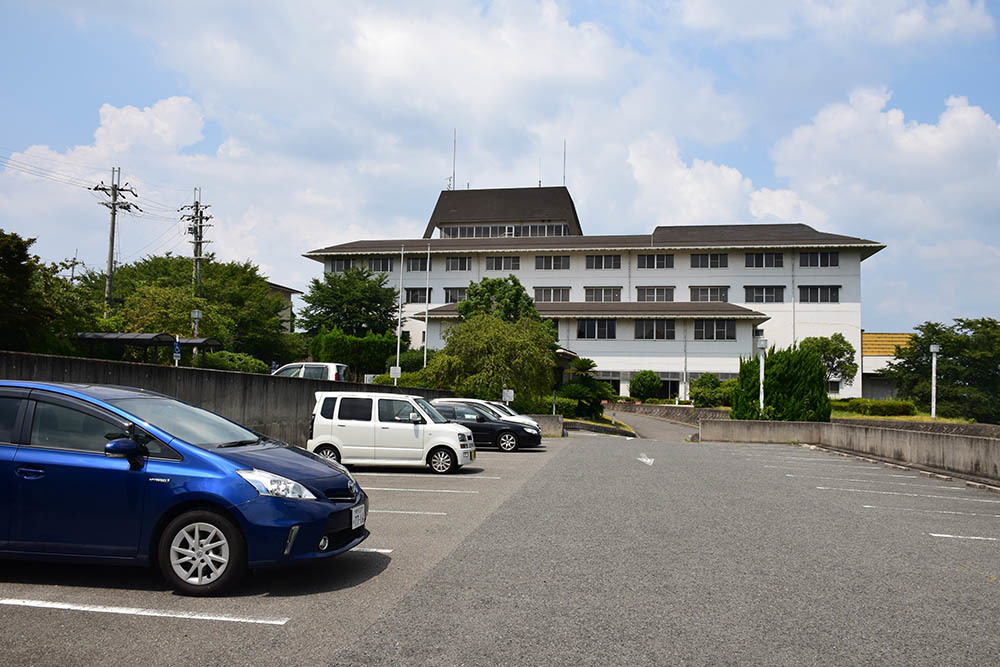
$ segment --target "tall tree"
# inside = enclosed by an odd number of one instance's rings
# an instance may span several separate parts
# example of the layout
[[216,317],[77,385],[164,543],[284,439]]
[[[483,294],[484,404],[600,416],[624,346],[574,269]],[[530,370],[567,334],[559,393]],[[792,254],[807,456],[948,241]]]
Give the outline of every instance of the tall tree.
[[914,401],[925,412],[930,408],[932,362],[930,344],[941,345],[937,367],[937,413],[945,417],[966,417],[989,423],[1000,423],[1000,320],[988,318],[959,318],[950,326],[933,322],[926,322],[916,327],[917,332],[906,347],[897,347],[894,361],[881,373],[893,381],[900,397]]
[[812,351],[819,355],[826,371],[825,376],[826,381],[839,380],[846,385],[852,385],[858,371],[858,365],[855,360],[856,351],[852,344],[839,332],[835,332],[829,337],[811,337],[803,339],[799,344],[800,348]]
[[558,391],[560,396],[577,400],[580,404],[576,412],[582,416],[599,417],[603,412],[603,401],[609,400],[615,396],[614,389],[610,383],[598,380],[596,376],[596,363],[588,358],[575,358],[570,363],[569,372],[571,380],[560,387]]
[[523,318],[538,320],[539,316],[535,308],[534,302],[520,282],[513,274],[503,278],[485,278],[478,283],[470,283],[467,289],[466,298],[455,306],[460,317],[466,320],[480,314],[491,314],[509,322],[515,322]]
[[396,329],[398,290],[387,286],[388,276],[382,273],[377,274],[364,267],[356,267],[340,273],[327,273],[320,279],[312,279],[303,299],[307,304],[300,314],[300,323],[309,336],[315,336],[323,329],[337,328],[349,335],[363,337],[369,332],[380,334]]

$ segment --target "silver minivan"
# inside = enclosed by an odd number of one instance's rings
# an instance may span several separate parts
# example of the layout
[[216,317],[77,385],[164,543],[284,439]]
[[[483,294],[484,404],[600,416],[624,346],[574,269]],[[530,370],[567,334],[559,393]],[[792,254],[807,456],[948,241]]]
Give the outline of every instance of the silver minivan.
[[385,465],[418,467],[429,466],[434,473],[448,473],[475,460],[476,453],[472,432],[464,426],[449,422],[423,397],[390,393],[321,391],[315,393],[316,399],[306,448],[322,457],[333,459],[346,465]]

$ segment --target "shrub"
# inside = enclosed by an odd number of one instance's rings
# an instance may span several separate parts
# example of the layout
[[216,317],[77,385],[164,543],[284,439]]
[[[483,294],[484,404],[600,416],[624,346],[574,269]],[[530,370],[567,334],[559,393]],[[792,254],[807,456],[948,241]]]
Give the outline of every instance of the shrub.
[[656,396],[660,391],[662,383],[659,377],[654,371],[648,370],[642,370],[632,375],[629,386],[630,396],[643,401]]
[[562,415],[565,418],[573,418],[577,417],[578,400],[557,396],[556,401],[556,414]]
[[369,332],[363,337],[351,336],[336,328],[329,332],[320,332],[310,343],[310,354],[315,361],[345,363],[351,367],[352,371],[360,375],[379,372],[385,370],[383,363],[390,353],[394,353],[396,345],[396,337],[392,333],[376,334]]
[[206,353],[195,359],[194,365],[202,368],[250,373],[268,374],[270,370],[266,363],[247,354],[224,351],[212,353]]
[[821,358],[812,351],[792,347],[784,350],[769,350],[765,359],[764,396],[765,400],[764,411],[760,410],[758,398],[759,384],[759,358],[742,359],[733,398],[732,419],[760,419],[780,421],[807,421],[826,422],[830,421],[831,403],[826,391],[825,370]]
[[[399,364],[403,372],[415,372],[421,370],[424,366],[424,353],[422,349],[419,350],[408,350],[401,352],[400,357]],[[396,364],[396,359],[394,351],[385,361],[384,368],[386,371]],[[429,364],[437,352],[437,350],[427,350],[427,360]]]
[[695,407],[707,407],[705,408],[717,407],[723,403],[723,392],[720,381],[716,375],[712,373],[703,373],[691,384],[690,395]]
[[552,414],[552,396],[525,396],[515,395],[515,399],[511,403],[511,408],[522,414]]
[[911,416],[916,414],[916,407],[911,401],[887,400],[878,400],[858,398],[847,399],[847,410],[859,414],[871,416]]

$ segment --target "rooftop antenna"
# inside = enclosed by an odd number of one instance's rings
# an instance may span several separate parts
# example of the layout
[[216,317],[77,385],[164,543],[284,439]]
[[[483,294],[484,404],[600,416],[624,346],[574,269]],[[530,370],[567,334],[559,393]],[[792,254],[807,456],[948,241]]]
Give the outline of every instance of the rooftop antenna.
[[450,189],[456,189],[456,168],[457,146],[457,128],[453,128],[453,171],[451,181],[451,185]]
[[562,184],[564,188],[566,184],[566,140],[564,137],[563,163],[563,175]]
[[538,161],[538,187],[542,187],[541,170],[541,156],[539,156]]

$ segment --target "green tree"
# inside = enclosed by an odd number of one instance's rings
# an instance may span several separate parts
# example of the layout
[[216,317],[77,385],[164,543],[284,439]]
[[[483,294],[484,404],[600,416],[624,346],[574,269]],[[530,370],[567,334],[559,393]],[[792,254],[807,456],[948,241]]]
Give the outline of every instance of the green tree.
[[657,373],[651,370],[642,370],[632,375],[629,385],[630,396],[641,401],[657,396],[661,388],[662,383]]
[[723,400],[721,386],[721,382],[715,374],[706,372],[702,374],[691,383],[690,394],[692,402],[695,407],[716,407],[722,404]]
[[611,384],[597,379],[595,371],[597,365],[593,360],[586,358],[576,358],[570,363],[569,372],[571,380],[560,387],[558,391],[559,396],[578,401],[577,414],[584,417],[595,418],[603,414],[603,401],[609,400],[616,395]]
[[906,347],[897,347],[895,359],[881,374],[893,381],[900,397],[914,401],[921,410],[929,411],[931,390],[931,343],[940,345],[937,369],[937,413],[945,417],[966,417],[989,423],[1000,423],[1000,321],[992,318],[958,318],[949,326],[940,323],[926,322],[916,327],[917,332]]
[[858,366],[855,360],[856,351],[852,344],[839,332],[835,332],[831,337],[811,337],[803,339],[799,344],[799,348],[813,351],[819,355],[826,370],[825,377],[826,381],[839,380],[845,385],[852,385],[858,370]]
[[436,354],[423,371],[434,387],[453,390],[460,395],[485,399],[500,399],[503,389],[513,389],[516,395],[535,396],[548,394],[552,388],[555,364],[554,347],[554,334],[550,326],[536,319],[523,318],[513,323],[493,314],[478,314],[452,326],[444,332],[445,347]]
[[363,337],[353,336],[336,328],[329,332],[322,331],[310,342],[310,352],[314,361],[347,363],[354,373],[359,375],[381,373],[384,369],[383,365],[387,356],[396,348],[396,338],[394,333],[387,332],[378,334],[369,331]]
[[60,275],[74,267],[74,262],[43,264],[38,257],[29,252],[36,239],[22,237],[15,233],[6,233],[0,228],[0,349],[55,353],[75,352],[74,333],[95,329],[97,318],[97,311],[82,289]]
[[533,301],[515,275],[510,275],[504,278],[485,278],[478,283],[470,283],[467,289],[466,297],[455,306],[461,319],[466,320],[480,314],[494,315],[508,322],[514,323],[522,319],[540,319]]
[[397,321],[398,293],[396,289],[387,286],[388,276],[382,273],[376,274],[366,268],[358,267],[338,273],[325,273],[321,279],[312,279],[303,299],[307,304],[300,313],[300,324],[309,336],[315,336],[322,329],[338,328],[348,335],[363,337],[368,332],[379,334],[395,329]]
[[830,420],[831,404],[826,391],[825,369],[819,355],[809,350],[794,347],[777,351],[773,348],[767,352],[765,359],[764,398],[764,412],[759,409],[759,361],[757,357],[741,360],[739,375],[733,397],[732,419],[761,419],[779,421],[809,421],[826,422]]

